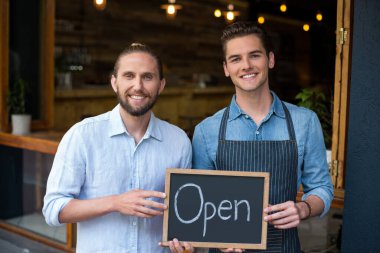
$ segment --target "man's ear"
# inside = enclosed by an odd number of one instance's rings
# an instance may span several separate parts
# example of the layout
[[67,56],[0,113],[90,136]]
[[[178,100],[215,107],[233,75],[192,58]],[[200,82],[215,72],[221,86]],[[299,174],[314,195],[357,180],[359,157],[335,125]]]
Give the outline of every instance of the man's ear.
[[269,52],[269,61],[268,65],[269,69],[270,69],[274,68],[275,64],[275,57],[273,52]]
[[111,80],[111,85],[115,93],[117,93],[117,89],[116,78],[114,74],[111,75],[111,79],[110,82]]
[[230,75],[227,69],[226,63],[227,62],[223,61],[223,67],[226,78],[227,77],[231,76]]
[[160,83],[159,94],[162,92],[166,84],[166,80],[164,77],[161,81],[160,79]]

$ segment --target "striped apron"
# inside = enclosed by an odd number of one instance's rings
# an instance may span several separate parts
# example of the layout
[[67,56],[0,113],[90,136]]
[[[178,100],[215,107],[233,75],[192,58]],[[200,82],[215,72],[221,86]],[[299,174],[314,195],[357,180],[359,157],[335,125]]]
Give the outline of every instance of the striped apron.
[[[282,105],[285,113],[289,136],[289,140],[277,141],[234,141],[225,139],[229,112],[229,106],[225,111],[220,125],[218,148],[216,158],[216,169],[229,171],[234,170],[260,172],[270,172],[270,180],[269,204],[273,205],[285,202],[291,200],[296,202],[297,184],[297,175],[298,153],[297,146],[293,124],[290,113],[282,101]],[[250,250],[244,252],[278,252],[295,253],[300,252],[300,245],[297,232],[297,228],[285,229],[287,230],[276,229],[268,223],[267,244],[267,251]],[[220,252],[219,250],[213,249],[208,252]]]

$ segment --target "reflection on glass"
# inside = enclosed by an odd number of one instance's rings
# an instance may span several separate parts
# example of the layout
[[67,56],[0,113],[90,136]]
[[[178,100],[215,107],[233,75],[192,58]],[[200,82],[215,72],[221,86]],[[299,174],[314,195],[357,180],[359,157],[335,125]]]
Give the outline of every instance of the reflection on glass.
[[[22,152],[22,160],[18,164],[22,166],[16,170],[20,172],[18,176],[16,172],[16,177],[20,176],[23,180],[17,180],[14,196],[14,202],[18,202],[20,204],[6,206],[13,210],[8,210],[8,214],[5,220],[8,223],[37,234],[66,244],[66,226],[55,227],[51,227],[47,225],[42,214],[43,198],[46,191],[46,183],[53,162],[54,156],[32,151],[24,150]],[[16,193],[18,188],[21,188],[20,194]]]

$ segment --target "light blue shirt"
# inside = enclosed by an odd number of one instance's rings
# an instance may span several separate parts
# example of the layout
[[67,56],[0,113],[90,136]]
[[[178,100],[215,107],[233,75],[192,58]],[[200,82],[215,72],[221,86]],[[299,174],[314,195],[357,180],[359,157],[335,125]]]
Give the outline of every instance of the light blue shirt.
[[[136,145],[134,139],[127,131],[121,118],[118,105],[110,112],[94,117],[83,120],[72,127],[65,135],[59,145],[47,183],[47,191],[44,200],[43,213],[48,224],[56,226],[61,225],[58,219],[59,213],[71,199],[92,199],[126,192],[135,189],[154,190],[164,192],[165,176],[166,168],[191,168],[191,144],[186,134],[179,128],[155,117],[152,112],[146,133],[140,142]],[[78,223],[77,230],[77,252],[127,253],[156,252],[169,252],[168,248],[161,248],[157,243],[162,240],[162,216],[157,216],[153,218],[139,218],[114,212],[106,215]]]
[[[325,204],[322,216],[329,210],[331,202],[333,198],[333,189],[331,179],[328,170],[326,158],[326,151],[321,126],[316,114],[308,109],[285,103],[291,115],[294,127],[298,149],[298,189],[302,183],[304,194],[302,199],[306,199],[310,195],[315,195],[321,198]],[[241,110],[237,104],[234,96],[231,102],[226,134],[226,140],[253,140],[257,141],[266,140],[288,140],[289,136],[286,124],[285,115],[280,99],[272,92],[274,98],[269,112],[259,125],[254,122],[251,117]],[[216,156],[217,150],[219,130],[224,108],[212,116],[204,120],[196,127],[193,138],[193,168],[216,169]]]

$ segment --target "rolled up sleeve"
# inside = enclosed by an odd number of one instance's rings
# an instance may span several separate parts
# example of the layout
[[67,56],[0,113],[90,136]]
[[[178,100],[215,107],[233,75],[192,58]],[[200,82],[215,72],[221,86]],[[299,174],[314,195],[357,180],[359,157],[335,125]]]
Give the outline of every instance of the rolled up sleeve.
[[44,199],[44,205],[42,211],[47,224],[51,226],[58,226],[62,225],[59,221],[59,214],[69,201],[75,198],[78,198],[79,193],[85,177],[85,155],[83,142],[77,130],[76,132],[75,126],[67,132],[61,141],[54,159],[53,165],[48,178],[46,193]]
[[333,199],[333,188],[331,179],[328,168],[326,157],[326,150],[324,142],[323,135],[320,123],[315,113],[313,113],[310,119],[308,127],[308,131],[305,145],[303,163],[301,180],[303,187],[304,194],[302,198],[303,200],[307,199],[309,195],[317,195],[324,203],[324,209],[320,217],[324,216],[329,211],[331,203]]

